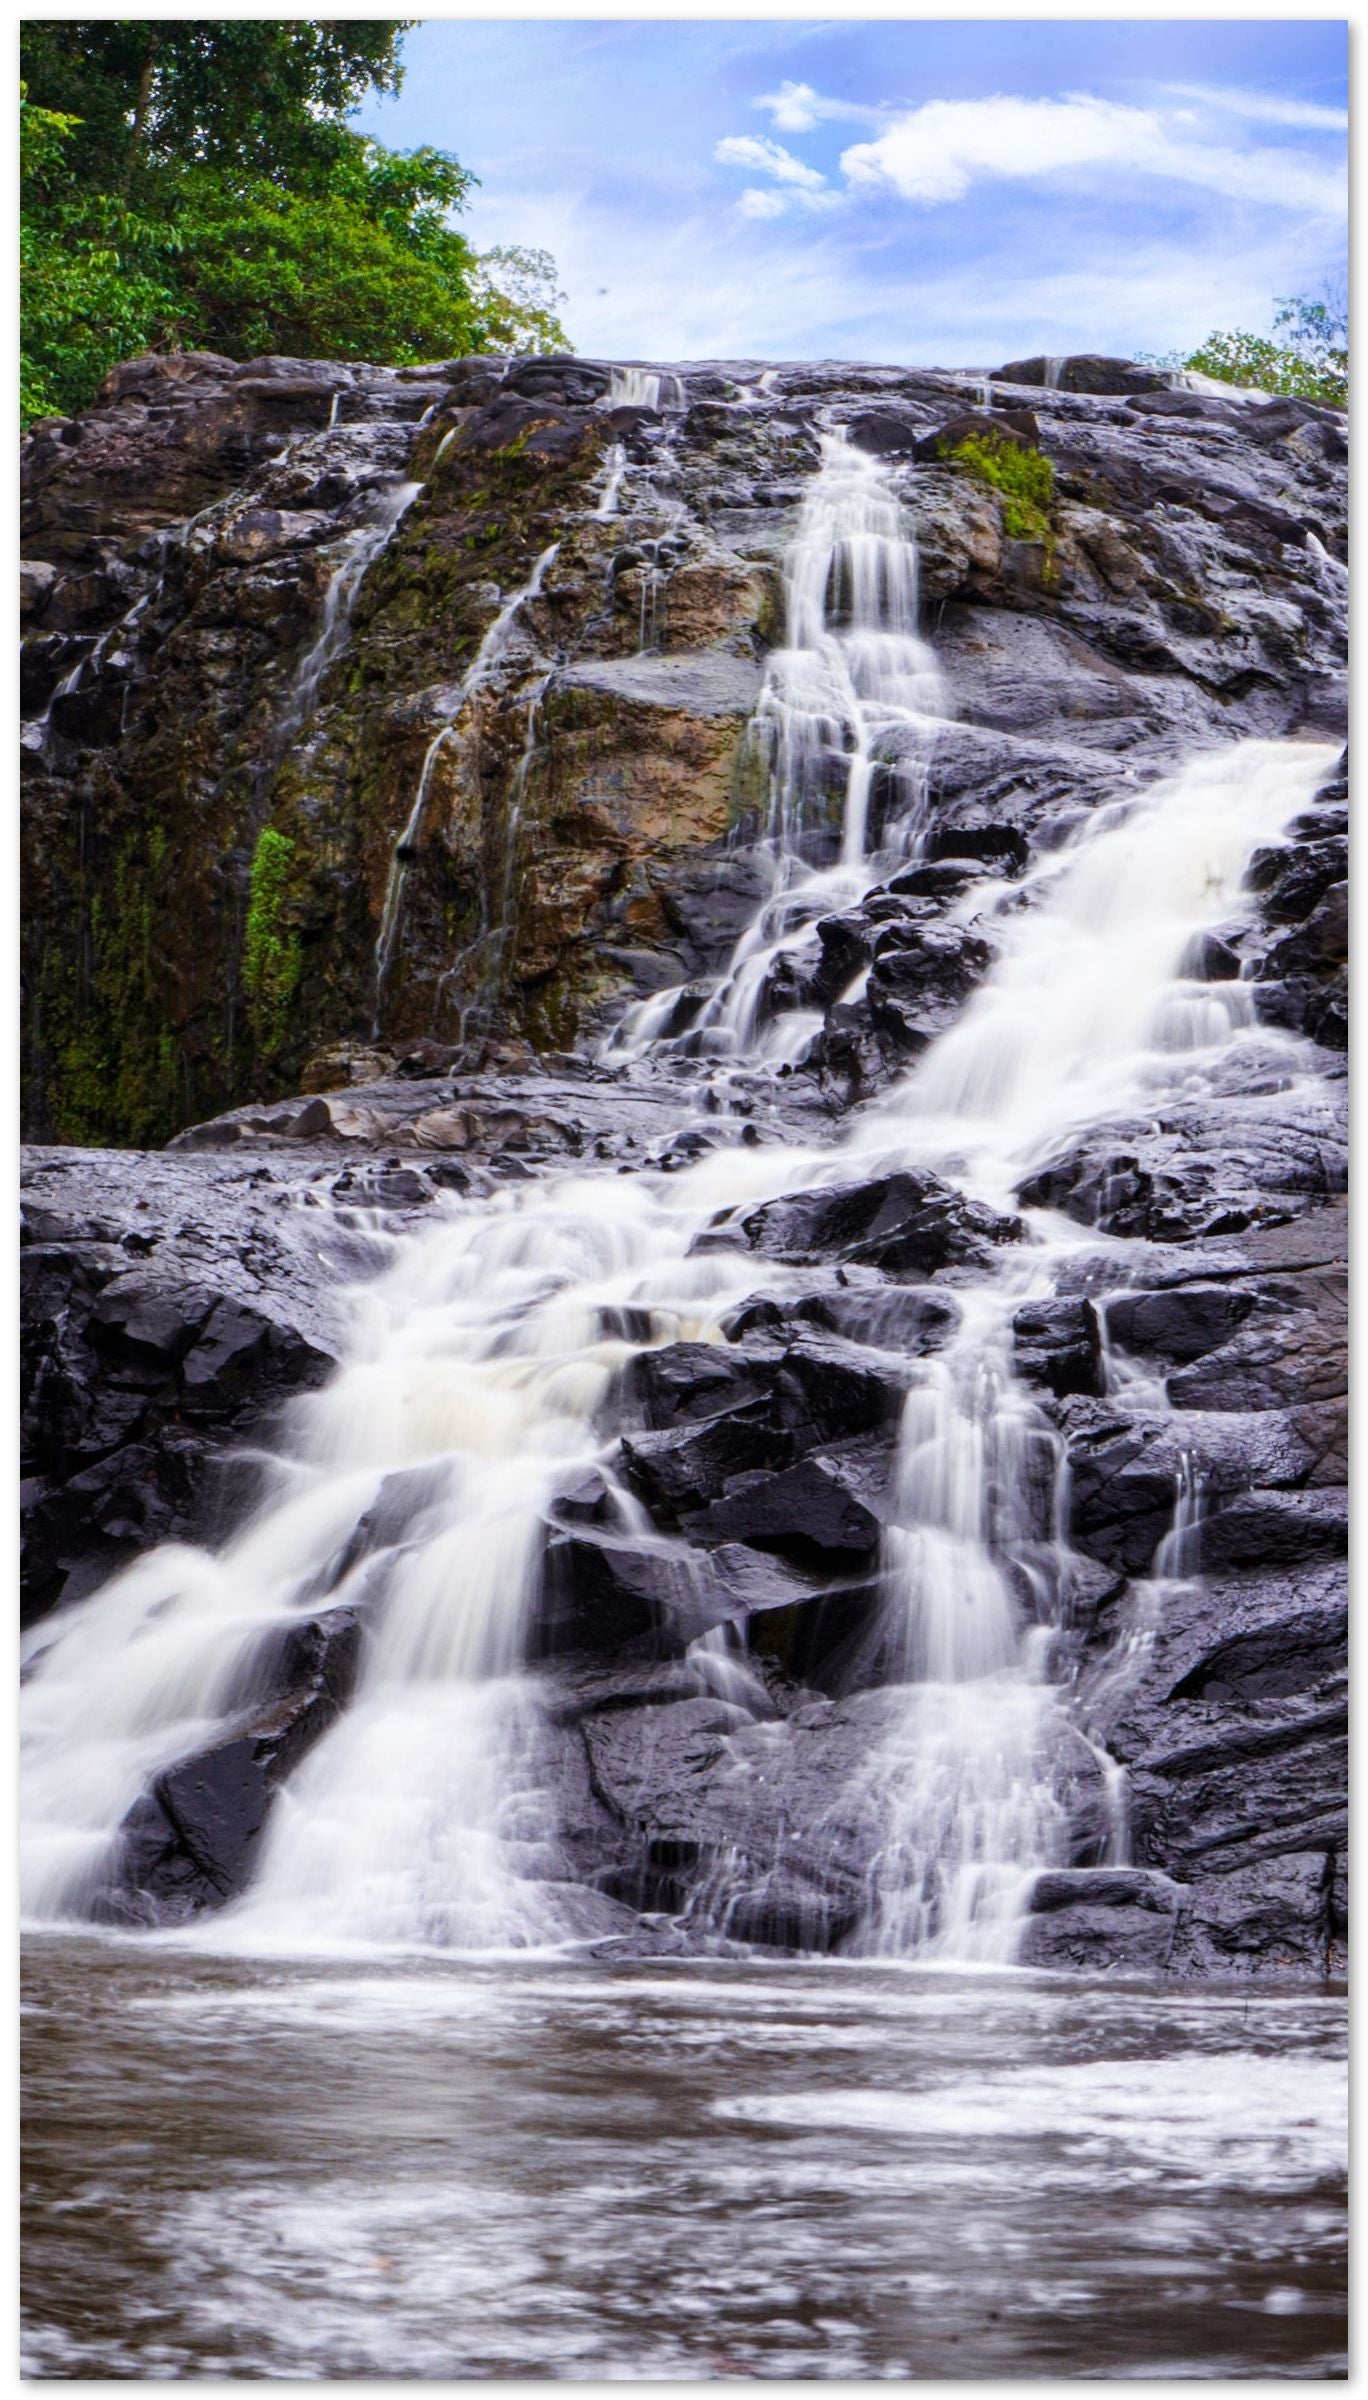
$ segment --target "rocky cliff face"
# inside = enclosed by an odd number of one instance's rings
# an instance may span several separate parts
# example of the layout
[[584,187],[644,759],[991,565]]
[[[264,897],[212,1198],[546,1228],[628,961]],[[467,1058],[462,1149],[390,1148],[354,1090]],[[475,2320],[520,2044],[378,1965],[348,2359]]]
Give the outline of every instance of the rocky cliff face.
[[1046,539],[1013,538],[1002,495],[937,449],[983,395],[951,376],[901,370],[721,365],[635,379],[591,361],[470,361],[395,371],[186,355],[122,366],[85,417],[36,428],[23,454],[25,1080],[27,1129],[37,1139],[155,1142],[229,1105],[347,1080],[428,1039],[448,1049],[492,1035],[572,1048],[628,998],[716,967],[755,904],[745,850],[762,810],[766,774],[746,729],[780,619],[780,562],[823,424],[838,414],[856,442],[886,457],[922,555],[923,599],[961,727],[934,761],[933,796],[947,835],[972,819],[980,854],[1003,856],[1074,788],[1086,805],[1102,758],[1146,773],[1192,742],[1342,723],[1344,498],[1340,422],[1297,401],[1250,406],[1159,388],[1143,370],[1077,361],[1079,392],[1004,381],[988,393],[1000,424],[1029,401],[1056,484]]
[[[577,1930],[641,1942],[841,1947],[865,1906],[887,1798],[855,1770],[887,1738],[886,1559],[902,1521],[894,1452],[910,1380],[951,1341],[971,1291],[1025,1241],[1024,1208],[1096,1235],[1010,1320],[1012,1366],[1058,1478],[1023,1468],[1025,1529],[1009,1548],[1026,1607],[1046,1541],[1062,1530],[1069,1561],[1051,1673],[1070,1700],[1053,1790],[1067,1823],[1056,1869],[1037,1879],[1022,1955],[1043,1965],[1321,1975],[1343,1942],[1345,770],[1253,858],[1239,899],[1184,968],[1198,993],[1240,984],[1258,1040],[1148,1110],[1098,1108],[997,1207],[921,1170],[820,1172],[822,1158],[961,1015],[994,966],[1023,873],[1189,754],[1252,735],[1339,740],[1344,730],[1344,426],[1326,411],[1177,391],[1123,361],[1017,362],[988,391],[924,371],[726,364],[626,376],[589,361],[464,362],[401,373],[194,359],[134,362],[84,420],[38,430],[26,453],[27,1075],[33,1128],[47,1142],[176,1140],[157,1158],[43,1147],[30,1160],[27,1432],[34,1616],[162,1536],[202,1533],[241,1501],[213,1469],[344,1352],[335,1288],[446,1207],[565,1172],[674,1174],[717,1152],[811,1151],[811,1188],[720,1208],[694,1244],[740,1282],[713,1340],[621,1320],[626,1358],[598,1412],[604,1471],[566,1479],[546,1505],[534,1640],[562,1880],[583,1896]],[[890,724],[871,763],[871,837],[916,795],[918,843],[763,966],[754,1021],[796,1036],[714,1084],[703,994],[764,888],[754,851],[769,778],[752,715],[782,622],[780,567],[822,432],[838,424],[888,471],[920,554],[923,619],[950,695],[934,743]],[[369,1633],[357,1563],[403,1557],[432,1493],[391,1477],[214,1744],[161,1776],[130,1818],[106,1913],[171,1918],[230,1898],[249,1879],[276,1786],[346,1706]],[[1024,533],[1007,496],[954,452],[990,416],[1055,469],[1048,511]],[[626,1005],[668,992],[668,1055],[595,1048]],[[745,1688],[698,1664],[703,1637],[745,1653]],[[1126,1780],[1129,1855],[1114,1840],[1116,1775]]]

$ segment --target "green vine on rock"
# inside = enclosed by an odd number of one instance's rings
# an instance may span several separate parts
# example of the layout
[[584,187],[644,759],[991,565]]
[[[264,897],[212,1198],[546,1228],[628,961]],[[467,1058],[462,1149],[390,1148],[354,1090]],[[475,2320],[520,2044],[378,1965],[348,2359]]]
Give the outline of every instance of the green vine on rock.
[[1003,530],[1011,538],[1045,545],[1048,561],[1053,559],[1055,537],[1050,515],[1054,494],[1054,474],[1051,462],[1039,453],[989,429],[940,446],[940,455],[964,467],[1001,496]]
[[257,1048],[263,1058],[273,1055],[284,1041],[290,1007],[301,971],[301,951],[298,933],[282,934],[281,925],[295,843],[269,825],[258,836],[251,863],[242,968],[242,980]]

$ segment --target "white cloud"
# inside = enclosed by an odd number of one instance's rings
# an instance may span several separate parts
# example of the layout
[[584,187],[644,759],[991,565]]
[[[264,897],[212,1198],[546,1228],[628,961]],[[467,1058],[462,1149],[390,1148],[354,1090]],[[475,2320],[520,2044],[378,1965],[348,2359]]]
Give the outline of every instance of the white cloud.
[[825,186],[825,176],[801,161],[781,145],[767,137],[737,136],[720,139],[714,148],[714,158],[721,163],[739,166],[770,175],[779,183],[817,192]]
[[849,121],[878,124],[886,113],[877,107],[826,98],[809,85],[785,79],[775,93],[758,96],[752,103],[753,107],[770,110],[775,130],[798,133],[812,130],[822,121]]
[[778,189],[750,187],[743,191],[737,204],[742,214],[753,219],[775,219],[795,208],[817,213],[842,207],[845,195],[829,188],[823,174],[807,165],[769,137],[736,136],[719,139],[713,155],[722,164],[740,166],[772,176]]
[[1181,244],[1144,236],[1144,222],[1081,242],[1071,217],[1067,237],[1034,249],[1028,272],[1012,243],[1008,211],[972,232],[972,256],[945,247],[960,218],[940,219],[933,239],[898,245],[858,239],[861,218],[850,212],[775,221],[731,213],[728,239],[706,191],[673,194],[668,216],[623,209],[564,176],[521,181],[491,173],[464,223],[477,246],[544,243],[551,227],[561,281],[571,296],[564,317],[575,347],[591,358],[802,360],[817,357],[924,363],[978,371],[1042,351],[1098,350],[1116,355],[1191,349],[1217,325],[1264,325],[1270,315],[1269,293],[1314,290],[1329,264],[1320,225],[1286,218],[1195,227]]
[[1308,131],[1347,132],[1350,120],[1347,110],[1256,93],[1228,87],[1212,87],[1190,84],[1174,84],[1164,87],[1178,97],[1196,100],[1213,110],[1249,121]]
[[1229,198],[1337,214],[1344,208],[1344,182],[1340,172],[1293,151],[1265,148],[1242,150],[1173,137],[1157,113],[1076,93],[1056,100],[1030,100],[1002,95],[983,100],[930,102],[900,118],[875,140],[845,150],[840,163],[852,185],[891,188],[906,199],[932,205],[960,200],[983,178],[1037,179],[1071,169],[1105,169],[1119,174],[1138,173],[1205,188]]
[[772,219],[784,215],[788,205],[787,196],[779,190],[749,187],[741,192],[737,205],[741,214],[755,220]]

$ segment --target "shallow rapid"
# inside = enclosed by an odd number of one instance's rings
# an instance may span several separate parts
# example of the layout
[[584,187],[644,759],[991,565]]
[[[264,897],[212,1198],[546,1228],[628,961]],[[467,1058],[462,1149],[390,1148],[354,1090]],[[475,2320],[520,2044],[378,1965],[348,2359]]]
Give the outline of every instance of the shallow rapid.
[[24,2373],[38,2377],[804,2379],[1343,2376],[1346,2009],[1342,2000],[855,1966],[477,1966],[440,1960],[270,1968],[151,1944],[46,1936],[32,1942],[25,1979]]

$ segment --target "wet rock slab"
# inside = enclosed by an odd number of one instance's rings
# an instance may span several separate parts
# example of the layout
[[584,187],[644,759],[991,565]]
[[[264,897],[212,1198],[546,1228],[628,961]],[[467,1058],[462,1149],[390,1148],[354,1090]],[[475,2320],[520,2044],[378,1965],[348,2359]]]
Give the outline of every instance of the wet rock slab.
[[22,1305],[23,1579],[25,1620],[91,1589],[119,1564],[157,1541],[206,1532],[230,1494],[215,1485],[215,1463],[246,1442],[263,1442],[289,1397],[326,1380],[343,1346],[338,1278],[374,1270],[377,1246],[313,1205],[307,1184],[248,1154],[223,1163],[145,1154],[33,1150],[24,1160],[21,1273]]

